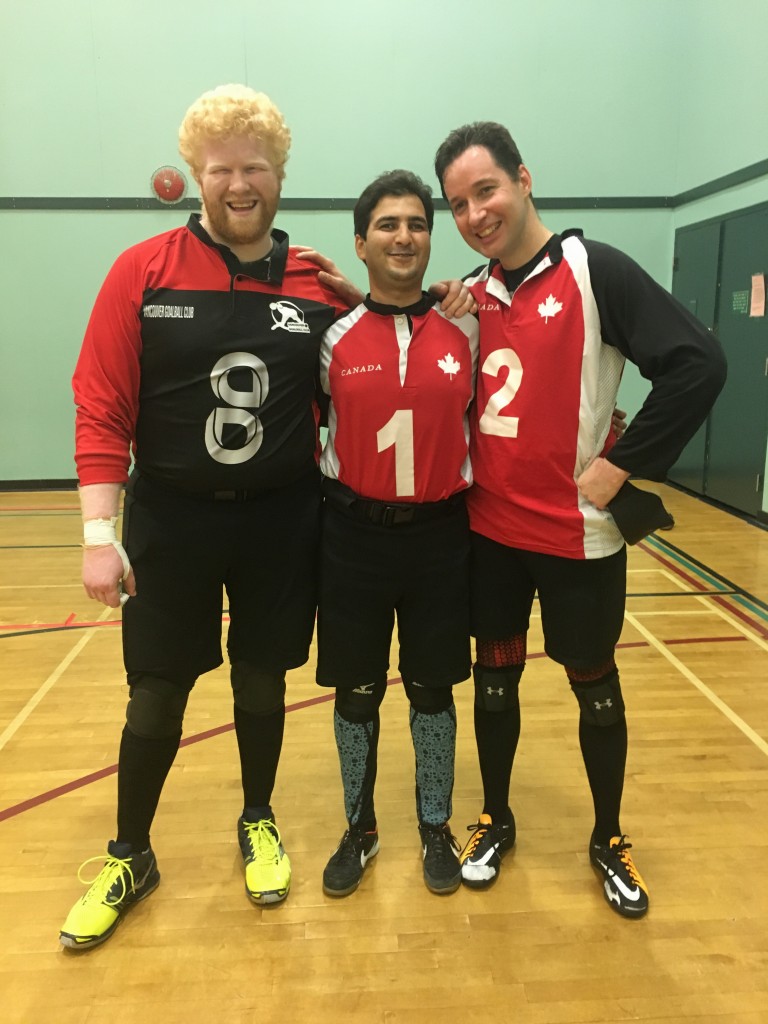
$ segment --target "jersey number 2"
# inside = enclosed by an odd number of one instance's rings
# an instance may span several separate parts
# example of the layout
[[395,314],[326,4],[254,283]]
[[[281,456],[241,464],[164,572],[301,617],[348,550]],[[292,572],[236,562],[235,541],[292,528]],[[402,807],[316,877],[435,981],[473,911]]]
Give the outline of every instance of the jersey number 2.
[[501,411],[511,402],[520,386],[523,373],[521,362],[516,352],[511,347],[492,351],[482,365],[481,372],[498,378],[502,369],[506,368],[508,372],[506,378],[499,388],[491,394],[478,423],[479,429],[482,433],[498,436],[516,438],[518,433],[518,417],[501,415]]

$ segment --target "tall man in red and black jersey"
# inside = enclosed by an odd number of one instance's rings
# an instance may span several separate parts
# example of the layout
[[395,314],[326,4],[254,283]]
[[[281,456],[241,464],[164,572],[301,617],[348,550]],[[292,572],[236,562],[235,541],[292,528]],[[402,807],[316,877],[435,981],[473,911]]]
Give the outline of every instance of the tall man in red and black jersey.
[[[164,782],[178,749],[187,698],[198,676],[221,664],[222,587],[227,591],[231,624],[227,640],[244,798],[238,829],[248,895],[259,905],[284,900],[290,885],[290,866],[270,804],[284,728],[285,671],[307,661],[316,608],[315,569],[321,495],[317,455],[316,376],[321,336],[345,306],[322,282],[316,265],[299,260],[285,233],[273,228],[291,137],[281,114],[267,96],[242,86],[225,86],[205,94],[190,107],[180,129],[180,150],[201,190],[203,211],[181,227],[134,246],[117,258],[96,300],[73,381],[77,405],[76,452],[84,526],[83,580],[89,596],[117,608],[123,598],[123,646],[130,695],[119,754],[117,830],[97,879],[72,909],[60,932],[63,945],[84,949],[107,939],[127,907],[148,895],[160,881],[149,833]],[[116,539],[115,522],[131,455],[134,461],[126,496],[122,544]]]
[[336,687],[334,726],[341,770],[348,827],[323,873],[324,892],[343,897],[357,889],[367,861],[379,851],[374,804],[380,705],[386,691],[394,618],[398,618],[399,668],[410,705],[410,726],[416,762],[416,801],[426,886],[438,895],[455,891],[461,880],[458,846],[449,829],[457,725],[451,686],[470,676],[468,581],[469,534],[464,495],[472,480],[468,451],[468,408],[473,397],[478,325],[472,315],[448,320],[421,286],[429,257],[434,212],[430,189],[414,174],[400,170],[381,175],[362,192],[354,211],[356,253],[367,267],[371,294],[325,333],[321,350],[321,385],[330,398],[327,444],[321,459],[326,500],[321,543],[321,583],[318,618],[318,684]]
[[[508,130],[494,122],[479,122],[454,130],[437,150],[435,170],[462,238],[489,261],[466,279],[479,305],[480,353],[471,445],[475,483],[468,497],[473,548],[472,625],[477,642],[475,727],[484,792],[484,810],[462,856],[463,881],[482,888],[498,877],[503,852],[515,843],[515,822],[508,803],[511,771],[520,731],[519,684],[526,658],[526,636],[534,594],[538,591],[547,655],[564,666],[580,709],[579,736],[596,815],[588,852],[610,906],[627,917],[640,917],[648,908],[648,890],[632,861],[619,818],[628,744],[624,707],[614,655],[622,627],[626,584],[626,548],[609,506],[631,474],[661,481],[707,414],[725,379],[725,360],[717,340],[627,256],[609,246],[586,240],[575,230],[556,235],[541,223],[531,197],[532,179]],[[626,358],[653,384],[647,399],[621,440],[606,449],[617,390]]]

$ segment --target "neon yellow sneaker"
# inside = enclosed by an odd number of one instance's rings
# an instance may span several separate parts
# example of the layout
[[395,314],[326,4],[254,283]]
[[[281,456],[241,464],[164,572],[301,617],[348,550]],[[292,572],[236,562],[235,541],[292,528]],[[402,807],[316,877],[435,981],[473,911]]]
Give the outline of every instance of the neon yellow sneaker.
[[[107,940],[118,924],[124,911],[150,894],[159,885],[160,877],[154,854],[150,849],[141,854],[132,854],[129,844],[109,841],[107,855],[90,858],[83,863],[78,871],[78,879],[85,884],[90,884],[88,890],[72,907],[61,929],[60,940],[64,946],[76,949],[87,949]],[[105,863],[94,880],[83,878],[82,872],[86,865],[96,861]]]
[[282,901],[288,894],[291,878],[291,868],[289,859],[282,844],[280,833],[273,819],[265,818],[252,822],[241,817],[238,822],[238,839],[245,866],[245,886],[250,898],[259,905],[265,905]]

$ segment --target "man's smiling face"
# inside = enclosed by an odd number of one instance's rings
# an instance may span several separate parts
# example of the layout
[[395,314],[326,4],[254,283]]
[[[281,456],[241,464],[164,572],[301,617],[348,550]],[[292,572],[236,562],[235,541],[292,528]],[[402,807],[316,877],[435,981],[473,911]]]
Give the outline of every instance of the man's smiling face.
[[241,247],[259,247],[262,242],[267,252],[270,244],[270,231],[277,211],[281,189],[281,181],[266,145],[250,136],[241,135],[205,142],[199,153],[199,171],[197,177],[204,207],[202,223],[213,239],[234,249]]
[[422,282],[430,254],[430,234],[424,206],[418,196],[409,194],[400,196],[388,195],[383,197],[372,211],[365,239],[356,235],[356,253],[367,265],[372,297],[377,293],[391,294],[414,293],[416,300],[421,292]]
[[513,269],[527,259],[528,237],[535,218],[529,197],[531,193],[531,179],[527,168],[521,163],[516,181],[496,163],[490,151],[484,146],[472,146],[459,155],[445,170],[443,187],[456,224],[464,240],[475,250],[487,258],[498,258],[504,267]]

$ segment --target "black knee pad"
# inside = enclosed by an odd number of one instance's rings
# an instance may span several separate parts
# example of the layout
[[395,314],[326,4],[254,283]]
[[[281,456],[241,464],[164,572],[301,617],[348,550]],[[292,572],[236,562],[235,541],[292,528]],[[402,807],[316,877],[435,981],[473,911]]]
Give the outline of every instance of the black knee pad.
[[180,735],[189,691],[181,688],[175,683],[168,680],[146,675],[137,676],[131,688],[129,701],[126,710],[126,723],[130,731],[140,737],[151,739],[167,738]]
[[625,717],[625,707],[622,695],[618,672],[615,668],[608,674],[590,682],[571,682],[571,687],[579,703],[581,719],[592,726],[605,727],[615,725]]
[[525,665],[512,666],[501,668],[490,668],[476,664],[472,667],[475,687],[475,706],[491,712],[500,712],[518,707],[519,701],[518,687]]
[[449,709],[454,704],[452,686],[436,687],[429,687],[413,682],[403,680],[404,691],[413,709],[419,713],[428,714],[437,714]]
[[386,680],[377,683],[365,685],[354,689],[336,689],[335,709],[342,719],[354,723],[366,723],[373,720],[384,698],[387,687]]
[[241,710],[254,715],[267,715],[279,710],[284,705],[286,688],[284,673],[272,672],[261,670],[244,660],[231,663],[230,674],[234,703]]

